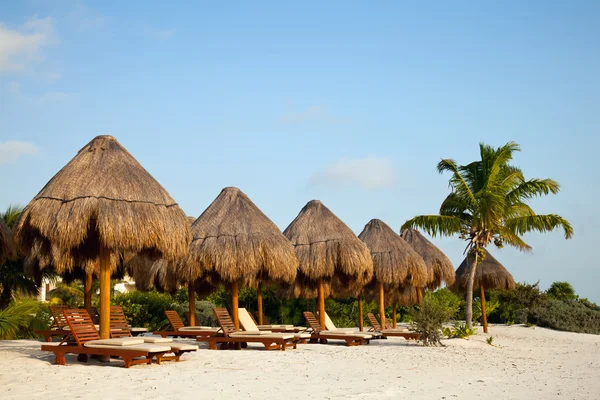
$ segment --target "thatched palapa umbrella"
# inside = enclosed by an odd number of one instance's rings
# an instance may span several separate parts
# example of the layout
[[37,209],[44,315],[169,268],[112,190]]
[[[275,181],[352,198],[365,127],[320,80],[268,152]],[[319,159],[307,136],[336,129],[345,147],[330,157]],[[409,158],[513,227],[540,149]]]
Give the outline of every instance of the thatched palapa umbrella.
[[[187,274],[188,281],[192,282],[207,277],[211,283],[223,282],[231,286],[232,296],[232,315],[236,328],[239,328],[238,311],[238,286],[240,282],[253,287],[260,287],[261,282],[293,282],[296,276],[298,262],[294,254],[293,246],[283,235],[277,226],[238,188],[229,187],[222,190],[220,194],[193,224],[191,229],[193,238],[183,274]],[[263,313],[259,306],[259,324]]]
[[100,336],[107,339],[110,334],[110,275],[127,255],[143,254],[150,257],[176,260],[185,256],[191,237],[185,214],[161,185],[111,136],[98,136],[81,149],[75,157],[57,173],[24,209],[15,231],[15,238],[24,254],[35,253],[41,268],[52,264],[60,274],[78,267],[90,274],[98,270],[100,282]]
[[16,251],[11,231],[10,230],[3,219],[0,218],[0,264],[4,263],[7,260],[12,260],[16,258]]
[[[484,248],[484,258],[476,267],[474,282],[474,287],[480,286],[480,296],[482,311],[482,320],[485,334],[488,331],[484,289],[510,290],[515,288],[515,282],[513,277],[508,270]],[[469,278],[469,267],[472,263],[471,257],[466,257],[460,265],[456,272],[456,279],[450,289],[457,292],[466,292]],[[466,262],[469,258],[469,263]]]
[[[452,285],[455,280],[455,275],[454,268],[449,258],[438,248],[417,230],[410,228],[402,230],[401,236],[423,259],[428,269],[429,278],[426,287],[431,290],[439,288],[443,282],[448,286]],[[422,299],[422,287],[418,288],[417,292],[419,304]]]
[[314,289],[317,288],[319,317],[321,326],[325,327],[325,313],[324,300],[327,292],[331,290],[332,284],[339,286],[355,286],[362,287],[372,279],[373,271],[373,263],[368,248],[342,221],[318,200],[314,200],[307,203],[298,215],[284,231],[284,235],[291,241],[295,248],[295,253],[299,261],[298,276],[296,283],[296,294],[305,297],[313,297]]
[[[385,288],[396,290],[402,285],[408,285],[417,287],[426,283],[428,278],[427,269],[422,258],[413,250],[411,246],[407,243],[386,224],[378,219],[372,219],[358,236],[366,244],[370,251],[373,260],[374,282],[378,289],[379,297],[379,308],[382,325],[385,328],[385,302],[384,298]],[[396,302],[393,302],[393,326],[396,327]],[[362,313],[360,319],[362,320]]]

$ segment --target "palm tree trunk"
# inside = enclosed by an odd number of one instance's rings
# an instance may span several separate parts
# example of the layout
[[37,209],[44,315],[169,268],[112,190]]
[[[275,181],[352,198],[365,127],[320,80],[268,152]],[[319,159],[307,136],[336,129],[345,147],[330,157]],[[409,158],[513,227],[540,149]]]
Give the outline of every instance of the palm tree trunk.
[[478,257],[477,251],[478,247],[476,245],[475,250],[475,255],[473,263],[471,264],[471,268],[469,272],[469,278],[467,287],[465,316],[467,327],[471,328],[473,327],[472,320],[472,313],[473,293],[473,289]]

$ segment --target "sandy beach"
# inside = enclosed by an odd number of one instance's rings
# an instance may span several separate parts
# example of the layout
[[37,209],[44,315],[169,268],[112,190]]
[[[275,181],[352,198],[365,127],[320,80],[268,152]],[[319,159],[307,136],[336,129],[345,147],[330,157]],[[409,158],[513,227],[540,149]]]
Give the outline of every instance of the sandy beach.
[[445,340],[446,348],[425,348],[399,338],[372,341],[370,345],[349,348],[341,345],[302,344],[297,350],[281,352],[265,352],[257,347],[242,351],[209,351],[202,347],[198,352],[185,355],[182,362],[167,362],[161,365],[135,366],[129,369],[119,368],[122,362],[116,360],[103,365],[93,360],[86,364],[78,363],[75,356],[67,356],[67,366],[52,365],[53,355],[39,351],[40,341],[0,341],[0,399],[64,398],[110,399],[145,399],[150,398],[173,399],[200,397],[207,399],[229,397],[256,399],[380,399],[476,399],[486,398],[509,399],[600,399],[600,336],[561,332],[534,327],[512,326],[490,326],[495,346],[486,344],[487,335],[479,334],[467,340],[459,339]]

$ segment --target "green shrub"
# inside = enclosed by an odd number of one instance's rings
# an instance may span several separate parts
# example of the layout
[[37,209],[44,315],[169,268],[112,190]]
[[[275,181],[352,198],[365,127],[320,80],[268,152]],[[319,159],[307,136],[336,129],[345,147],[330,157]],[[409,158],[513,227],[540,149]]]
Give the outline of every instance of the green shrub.
[[473,335],[477,332],[475,328],[468,328],[466,324],[467,323],[456,321],[453,326],[454,327],[448,328],[443,328],[443,334],[449,338],[458,338],[465,339]]
[[450,320],[457,310],[446,301],[435,297],[432,293],[428,292],[424,297],[422,305],[417,309],[413,309],[410,313],[413,319],[411,326],[411,330],[419,334],[422,342],[426,346],[443,346],[441,339],[443,336],[442,328],[443,324]]
[[499,305],[494,315],[490,316],[489,321],[511,324],[517,323],[520,324],[526,324],[529,320],[530,311],[535,308],[543,307],[548,301],[548,296],[540,291],[539,286],[539,282],[533,284],[517,283],[515,289],[507,291],[498,292],[497,297]]
[[531,313],[531,322],[539,326],[564,331],[583,333],[600,334],[600,312],[589,308],[575,300],[550,300],[547,304],[533,309]]
[[549,298],[557,300],[575,300],[577,297],[574,289],[572,285],[568,282],[557,281],[552,283],[548,290],[546,292]]
[[[475,298],[473,304],[473,321],[482,321],[482,315],[481,302],[480,298]],[[497,312],[500,306],[500,302],[497,300],[490,300],[486,302],[486,313],[488,318],[496,312]]]
[[46,304],[33,300],[20,300],[10,303],[8,307],[0,311],[0,339],[5,340],[32,338],[36,337],[35,330],[42,329],[48,329],[50,322],[50,318],[48,308]]
[[118,305],[122,307],[129,324],[136,327],[145,327],[152,331],[160,330],[168,328],[169,324],[164,312],[167,310],[173,310],[176,306],[171,296],[167,294],[162,294],[155,292],[148,292],[134,291],[127,293],[119,294],[115,296],[112,302],[114,305]]

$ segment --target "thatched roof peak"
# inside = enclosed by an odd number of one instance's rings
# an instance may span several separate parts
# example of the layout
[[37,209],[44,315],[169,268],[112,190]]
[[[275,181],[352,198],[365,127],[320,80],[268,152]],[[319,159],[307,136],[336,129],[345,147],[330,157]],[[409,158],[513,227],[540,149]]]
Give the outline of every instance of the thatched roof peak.
[[4,220],[0,218],[0,264],[8,259],[12,259],[16,258],[16,252],[15,245],[13,240],[12,233],[6,224]]
[[428,278],[427,288],[433,290],[439,288],[444,281],[447,286],[453,285],[455,278],[455,274],[453,265],[449,258],[437,247],[416,229],[407,228],[402,231],[400,236],[422,257],[428,269],[429,279]]
[[319,279],[323,279],[325,285],[329,286],[334,278],[340,280],[340,286],[352,284],[362,286],[371,280],[373,272],[373,265],[369,250],[363,242],[358,239],[351,229],[347,226],[321,202],[316,199],[307,203],[302,209],[298,215],[285,230],[284,234],[294,245],[299,264],[299,277],[295,294],[314,292],[300,287],[305,286],[314,288]]
[[358,237],[365,242],[371,253],[373,261],[374,275],[374,279],[387,285],[409,285],[419,287],[424,286],[427,281],[428,275],[426,266],[422,258],[413,250],[411,246],[407,243],[386,224],[382,221],[378,219],[373,219],[365,225],[363,230]]
[[244,280],[246,284],[252,285],[259,280],[269,280],[291,282],[295,279],[298,263],[291,244],[283,235],[277,226],[251,201],[247,195],[237,188],[228,187],[223,189],[217,197],[192,225],[192,234],[193,238],[186,264],[188,269],[189,279],[195,280],[206,275],[228,282]]
[[38,262],[41,268],[54,264],[60,274],[77,266],[89,272],[97,271],[100,246],[105,246],[111,252],[111,268],[115,268],[125,253],[136,254],[141,253],[174,261],[186,255],[191,236],[185,215],[178,205],[168,193],[113,136],[103,135],[95,138],[87,144],[51,179],[25,208],[15,230],[15,238],[22,250]]
[[[496,259],[491,255],[487,249],[484,249],[485,257],[483,261],[477,265],[474,283],[474,288],[478,288],[482,282],[485,289],[513,289],[516,285],[513,277],[507,269]],[[450,289],[460,292],[465,292],[468,284],[468,274],[469,270],[467,260],[472,263],[471,257],[466,257],[460,265],[456,272],[456,280]]]

